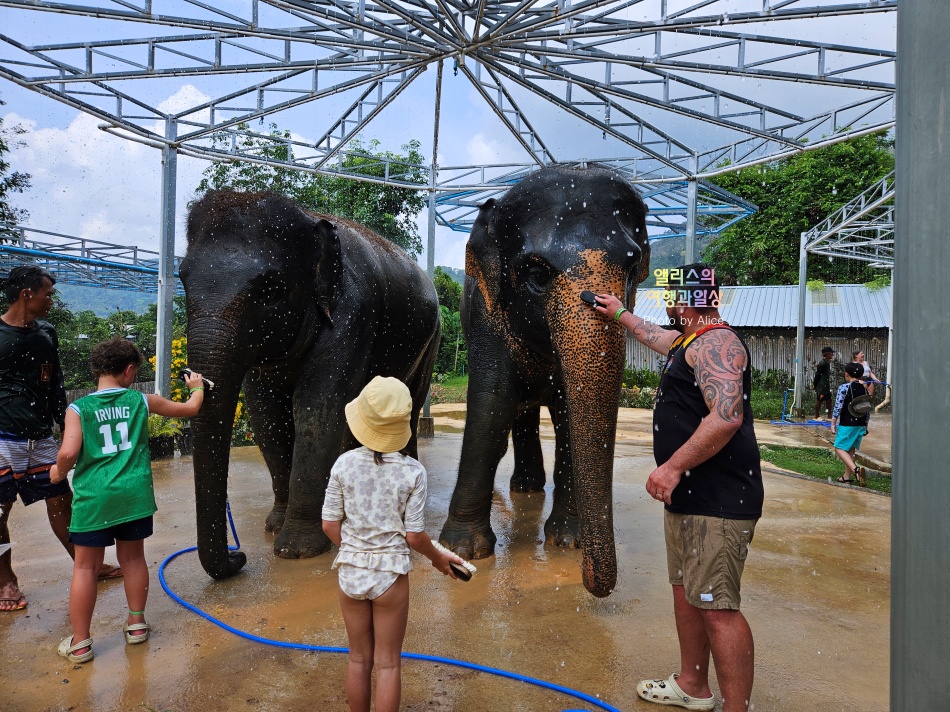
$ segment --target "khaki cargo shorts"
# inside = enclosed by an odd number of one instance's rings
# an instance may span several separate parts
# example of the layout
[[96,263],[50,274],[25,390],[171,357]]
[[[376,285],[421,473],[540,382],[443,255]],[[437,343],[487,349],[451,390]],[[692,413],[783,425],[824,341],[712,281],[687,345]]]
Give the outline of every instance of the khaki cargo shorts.
[[740,581],[757,520],[738,520],[696,515],[678,514],[664,511],[664,523],[670,585],[684,586],[686,600],[696,608],[738,610],[740,606]]

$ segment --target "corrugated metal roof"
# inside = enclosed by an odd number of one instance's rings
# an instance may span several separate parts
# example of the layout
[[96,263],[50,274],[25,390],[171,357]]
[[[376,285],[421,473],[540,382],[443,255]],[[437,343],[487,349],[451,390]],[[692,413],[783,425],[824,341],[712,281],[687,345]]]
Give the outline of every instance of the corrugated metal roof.
[[[826,285],[823,291],[806,290],[806,312],[805,327],[810,328],[889,328],[891,321],[891,286],[872,291],[863,285]],[[785,286],[747,286],[723,287],[723,299],[719,311],[724,320],[737,327],[796,327],[798,318],[798,285]],[[657,322],[666,319],[665,308],[659,301],[656,289],[638,289],[634,312],[644,319]]]

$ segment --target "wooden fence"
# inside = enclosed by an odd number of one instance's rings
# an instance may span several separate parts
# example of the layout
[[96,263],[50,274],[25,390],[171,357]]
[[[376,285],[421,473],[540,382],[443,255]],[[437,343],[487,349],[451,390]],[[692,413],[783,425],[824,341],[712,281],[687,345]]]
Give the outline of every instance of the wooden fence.
[[[67,401],[71,403],[80,398],[95,392],[97,388],[87,388],[83,389],[67,390]],[[133,383],[130,387],[131,389],[146,393],[155,393],[155,381],[149,381],[147,382],[139,382]]]

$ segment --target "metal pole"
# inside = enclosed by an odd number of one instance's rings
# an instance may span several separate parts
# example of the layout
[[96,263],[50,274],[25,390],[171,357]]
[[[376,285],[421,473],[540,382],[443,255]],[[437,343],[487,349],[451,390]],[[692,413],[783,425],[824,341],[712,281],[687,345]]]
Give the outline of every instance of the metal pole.
[[[438,167],[438,151],[440,120],[441,89],[443,70],[443,61],[439,60],[437,67],[436,90],[434,113],[434,127],[432,156],[430,170],[428,205],[427,263],[426,271],[430,279],[434,279],[435,259],[436,198],[437,173]],[[431,390],[423,406],[423,418],[431,418]],[[426,430],[421,428],[421,432]]]
[[690,158],[690,175],[688,179],[685,247],[685,264],[693,264],[697,259],[697,219],[698,197],[698,180],[694,177],[698,170],[698,156],[694,153]]
[[[176,209],[177,148],[167,143],[162,150],[162,193],[161,216],[162,222],[159,261],[158,290],[158,320],[156,338],[156,368],[155,392],[166,397],[170,397],[172,335],[173,315],[173,300],[175,292],[174,273]],[[173,142],[177,137],[177,121],[169,119],[166,123],[166,138]]]
[[950,480],[947,476],[947,452],[942,444],[947,436],[947,416],[950,411],[950,358],[950,314],[946,300],[950,284],[950,245],[946,238],[946,227],[950,222],[950,124],[950,92],[947,88],[950,74],[950,14],[945,0],[918,0],[901,4],[897,19],[896,218],[894,249],[894,371],[887,379],[893,383],[893,445],[890,686],[890,710],[950,710],[950,678],[946,675],[950,654],[950,573],[945,563],[950,531]]
[[803,417],[803,409],[802,405],[804,386],[805,332],[806,299],[807,295],[807,268],[806,233],[802,232],[800,238],[799,268],[798,311],[798,319],[796,337],[795,375],[793,408],[794,414],[798,417]]

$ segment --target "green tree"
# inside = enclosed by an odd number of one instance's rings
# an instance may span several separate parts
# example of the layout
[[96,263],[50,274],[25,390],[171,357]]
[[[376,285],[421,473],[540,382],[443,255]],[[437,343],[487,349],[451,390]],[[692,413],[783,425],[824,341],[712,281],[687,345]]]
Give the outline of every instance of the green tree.
[[[713,265],[722,284],[768,285],[773,284],[797,284],[798,278],[800,234],[811,228],[894,169],[893,140],[884,133],[860,137],[764,165],[752,167],[717,177],[714,181],[725,189],[757,204],[760,212],[739,222],[710,244],[704,252],[704,259]],[[833,264],[823,259],[811,259],[808,263],[808,279],[829,282],[865,283],[874,279],[877,274],[862,261],[840,260]]]
[[[9,162],[3,157],[13,148],[23,144],[18,137],[26,133],[26,129],[19,125],[4,128],[2,119],[0,119],[0,243],[15,234],[3,224],[15,224],[24,220],[28,217],[27,211],[13,207],[9,201],[12,193],[22,193],[31,186],[29,174],[16,171],[10,172]],[[0,101],[0,106],[4,106],[6,102]]]
[[459,312],[462,290],[462,286],[456,281],[441,267],[437,266],[434,271],[433,281],[438,297],[440,305],[445,307],[451,312]]
[[[413,256],[422,252],[422,242],[415,219],[426,203],[423,191],[293,170],[282,166],[271,166],[236,161],[214,163],[206,168],[196,190],[197,198],[212,189],[230,189],[248,191],[272,190],[286,196],[310,211],[352,219],[384,236]],[[425,161],[419,151],[420,143],[414,139],[402,147],[404,154],[378,151],[379,142],[374,140],[365,145],[358,138],[349,142],[342,163],[343,170],[356,171],[369,177],[384,178],[387,170],[386,161],[390,161],[389,175],[422,186],[428,182],[428,171],[417,167]],[[290,133],[271,123],[269,137],[247,136],[240,139],[240,149],[271,159],[285,161],[291,156]],[[212,144],[221,149],[229,144],[231,138],[224,133],[212,135]],[[238,130],[248,130],[248,124],[238,124]]]
[[440,345],[435,365],[435,371],[439,374],[447,374],[461,372],[467,365],[467,352],[465,348],[459,313],[450,311],[448,307],[440,304],[441,336]]

